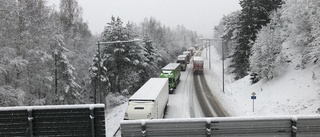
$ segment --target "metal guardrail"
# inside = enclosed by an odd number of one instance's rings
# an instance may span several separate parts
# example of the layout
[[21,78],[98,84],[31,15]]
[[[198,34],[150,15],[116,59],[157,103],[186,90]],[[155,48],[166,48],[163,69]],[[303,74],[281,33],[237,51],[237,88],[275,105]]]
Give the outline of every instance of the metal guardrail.
[[22,136],[26,137],[45,136],[55,136],[94,137],[105,137],[105,121],[104,104],[96,104],[94,105],[63,105],[41,106],[35,106],[13,107],[0,107],[0,136],[3,137]]
[[158,136],[185,136],[200,137],[208,136],[206,137],[214,136],[212,137],[229,136],[251,136],[268,137],[272,136],[281,137],[309,137],[320,136],[320,114],[315,116],[286,116],[264,117],[223,117],[203,118],[181,119],[173,119],[141,120],[121,121],[121,133],[122,137],[149,136],[147,137]]

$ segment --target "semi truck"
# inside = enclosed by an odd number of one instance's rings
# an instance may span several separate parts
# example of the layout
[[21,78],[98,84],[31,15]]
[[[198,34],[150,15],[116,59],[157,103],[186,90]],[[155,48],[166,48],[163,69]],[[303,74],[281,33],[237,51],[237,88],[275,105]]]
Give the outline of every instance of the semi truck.
[[202,58],[203,57],[196,56],[194,57],[193,58],[193,73],[203,73],[203,68],[204,62]]
[[167,64],[165,67],[164,66],[161,70],[160,78],[168,78],[169,80],[169,93],[171,94],[178,84],[180,80],[181,70],[180,64],[178,63],[171,63]]
[[190,63],[191,53],[190,51],[185,51],[184,50],[183,55],[187,55],[187,64],[189,64]]
[[187,55],[179,55],[177,60],[176,63],[180,63],[181,71],[185,71],[187,66]]
[[165,110],[169,99],[168,88],[168,79],[166,78],[150,78],[148,81],[129,98],[128,106],[125,113],[124,120],[146,119],[159,119],[163,118],[165,114]]
[[187,48],[189,49],[187,50],[191,52],[191,56],[195,55],[194,54],[195,48],[193,47],[189,47],[191,48]]

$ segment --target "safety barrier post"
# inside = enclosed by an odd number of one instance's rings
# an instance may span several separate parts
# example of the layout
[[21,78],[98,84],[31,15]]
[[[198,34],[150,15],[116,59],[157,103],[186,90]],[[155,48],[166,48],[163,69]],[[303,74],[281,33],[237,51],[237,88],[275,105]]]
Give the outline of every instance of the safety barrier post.
[[291,130],[292,134],[292,137],[296,137],[297,129],[297,122],[298,118],[297,117],[293,117],[292,120],[292,132]]
[[206,119],[206,131],[207,137],[210,137],[211,135],[211,120],[210,119]]
[[90,108],[90,115],[91,123],[91,127],[92,137],[95,137],[95,129],[94,125],[95,127],[94,120],[94,108],[92,108],[94,107]]
[[141,123],[142,127],[140,128],[142,128],[141,133],[142,131],[142,137],[145,137],[146,135],[146,125],[145,121],[142,121]]
[[33,124],[32,120],[33,122],[32,111],[31,109],[29,110],[28,111],[28,117],[29,127],[29,131],[30,137],[33,137]]

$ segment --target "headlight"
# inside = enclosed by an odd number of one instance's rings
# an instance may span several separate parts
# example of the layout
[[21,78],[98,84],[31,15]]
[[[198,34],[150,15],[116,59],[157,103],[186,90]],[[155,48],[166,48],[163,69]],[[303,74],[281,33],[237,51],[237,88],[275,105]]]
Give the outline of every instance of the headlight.
[[126,111],[125,114],[124,119],[128,119],[128,113]]
[[150,112],[147,116],[148,119],[152,119],[151,114]]

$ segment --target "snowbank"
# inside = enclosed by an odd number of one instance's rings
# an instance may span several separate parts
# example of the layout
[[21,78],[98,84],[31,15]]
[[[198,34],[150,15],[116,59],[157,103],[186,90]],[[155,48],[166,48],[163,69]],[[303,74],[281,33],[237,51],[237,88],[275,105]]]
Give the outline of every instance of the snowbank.
[[[208,65],[209,58],[206,61],[205,74],[208,84],[213,92],[219,99],[221,105],[233,116],[259,116],[282,115],[308,115],[317,114],[320,107],[320,79],[319,74],[314,72],[319,72],[319,68],[313,67],[315,68],[310,67],[304,70],[298,69],[294,69],[294,66],[289,66],[286,72],[279,77],[276,78],[269,81],[261,80],[255,84],[250,84],[250,77],[248,76],[236,81],[231,80],[232,76],[225,73],[226,80],[225,81],[225,95],[222,91],[222,70],[221,59],[214,49],[211,48],[211,70],[209,70]],[[251,98],[252,92],[255,92],[257,98],[254,102],[254,113],[253,110],[253,101]],[[201,55],[205,58],[205,54]]]

